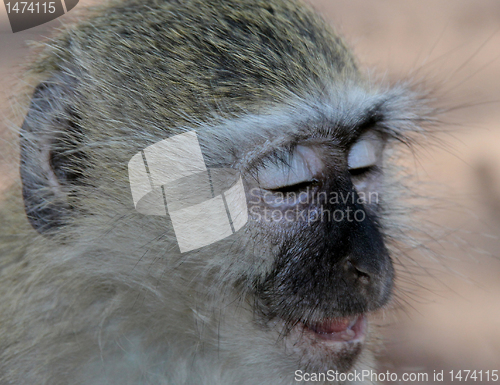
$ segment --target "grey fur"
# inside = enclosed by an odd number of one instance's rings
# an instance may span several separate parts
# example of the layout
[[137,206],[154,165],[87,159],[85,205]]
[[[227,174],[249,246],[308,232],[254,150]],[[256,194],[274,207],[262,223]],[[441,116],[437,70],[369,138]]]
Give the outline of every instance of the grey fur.
[[[421,125],[431,119],[424,97],[406,84],[383,85],[362,74],[342,40],[310,9],[294,1],[209,0],[166,1],[113,0],[90,11],[80,23],[70,26],[42,50],[30,73],[40,85],[21,131],[22,175],[26,210],[34,231],[24,216],[19,192],[14,190],[2,209],[1,246],[0,384],[218,384],[292,384],[295,370],[359,370],[373,367],[378,344],[377,334],[370,330],[365,346],[348,357],[343,352],[310,353],[297,348],[302,337],[292,330],[296,323],[374,311],[386,306],[392,286],[392,266],[383,241],[395,237],[396,219],[386,201],[395,195],[396,174],[389,158],[401,142],[409,143],[412,134],[424,131]],[[362,208],[374,219],[368,232],[374,234],[362,248],[363,254],[378,261],[369,286],[356,282],[334,291],[310,293],[313,309],[295,299],[280,297],[280,286],[295,291],[289,270],[281,281],[273,279],[289,268],[278,268],[291,262],[290,250],[299,250],[302,261],[312,260],[307,251],[326,242],[320,235],[307,241],[293,228],[274,228],[251,221],[236,234],[202,249],[180,254],[169,218],[140,215],[134,210],[127,177],[127,161],[142,148],[179,133],[197,130],[207,166],[236,168],[250,181],[257,164],[272,152],[309,140],[334,143],[336,156],[343,156],[364,126],[374,127],[389,139],[379,206]],[[330,167],[345,184],[350,180],[340,161]],[[329,261],[333,277],[341,273],[340,262]],[[306,274],[305,266],[295,273]]]

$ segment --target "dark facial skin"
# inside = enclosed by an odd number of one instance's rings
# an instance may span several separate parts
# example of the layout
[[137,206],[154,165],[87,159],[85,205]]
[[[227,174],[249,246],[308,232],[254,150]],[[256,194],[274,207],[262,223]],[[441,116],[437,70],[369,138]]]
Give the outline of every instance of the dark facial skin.
[[[378,308],[388,301],[392,286],[393,268],[374,214],[368,212],[362,204],[358,203],[359,196],[354,189],[349,175],[345,174],[340,177],[330,177],[308,192],[311,203],[300,208],[307,214],[296,216],[302,218],[312,215],[311,220],[291,222],[281,231],[283,238],[276,257],[273,269],[257,287],[256,293],[264,302],[269,310],[270,316],[277,316],[293,323],[321,318],[342,317],[368,312]],[[354,197],[346,202],[333,203],[325,201],[325,191],[327,198],[332,191],[338,192],[339,196]],[[341,213],[345,213],[345,220],[339,221]]]

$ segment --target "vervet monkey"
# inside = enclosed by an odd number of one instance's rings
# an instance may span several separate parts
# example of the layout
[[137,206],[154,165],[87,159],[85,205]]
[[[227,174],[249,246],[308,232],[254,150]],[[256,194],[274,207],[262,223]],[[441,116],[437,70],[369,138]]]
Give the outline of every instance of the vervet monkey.
[[[430,117],[424,96],[406,84],[383,85],[362,72],[342,39],[314,12],[296,0],[118,0],[88,10],[86,16],[49,41],[29,71],[35,83],[28,112],[20,131],[20,174],[23,187],[8,193],[1,212],[0,384],[186,384],[225,385],[301,383],[296,373],[356,372],[374,368],[379,337],[371,326],[371,317],[390,303],[394,278],[392,246],[398,227],[392,204],[397,197],[398,172],[391,162],[402,143],[408,143]],[[179,156],[189,165],[196,156],[211,170],[234,170],[245,192],[244,205],[231,206],[221,191],[211,191],[231,216],[231,233],[212,242],[195,234],[223,231],[219,215],[210,222],[201,206],[183,226],[189,230],[183,248],[168,194],[181,196],[176,205],[182,210],[209,200],[201,191],[205,173],[181,186],[153,180],[157,171],[167,178],[182,168]],[[145,211],[134,199],[134,188],[156,194]],[[191,143],[182,154],[167,143],[183,139]],[[158,142],[170,149],[149,157]],[[145,186],[133,183],[133,175],[152,183]],[[206,243],[196,248],[190,239]],[[351,375],[345,383],[360,382]],[[328,376],[323,383],[336,383]]]

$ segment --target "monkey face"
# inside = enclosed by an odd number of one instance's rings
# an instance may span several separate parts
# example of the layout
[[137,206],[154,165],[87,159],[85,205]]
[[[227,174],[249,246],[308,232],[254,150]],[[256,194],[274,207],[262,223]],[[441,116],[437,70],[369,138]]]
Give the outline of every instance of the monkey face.
[[393,284],[393,269],[378,216],[381,209],[379,202],[382,182],[382,156],[386,135],[371,127],[347,140],[339,140],[333,135],[322,135],[317,132],[304,133],[292,143],[263,155],[250,166],[247,175],[247,198],[251,220],[261,240],[270,246],[268,252],[272,261],[266,271],[252,282],[259,323],[268,328],[278,328],[282,339],[296,350],[300,350],[309,365],[347,370],[351,367],[361,350],[368,331],[366,314],[387,304]]

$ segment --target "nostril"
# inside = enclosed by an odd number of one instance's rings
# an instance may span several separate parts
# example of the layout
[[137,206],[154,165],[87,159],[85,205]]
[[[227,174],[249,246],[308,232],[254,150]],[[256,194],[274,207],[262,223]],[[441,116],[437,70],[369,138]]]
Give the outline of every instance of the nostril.
[[361,268],[357,265],[350,259],[347,259],[344,264],[344,268],[345,270],[350,272],[355,275],[356,279],[358,279],[361,283],[365,284],[369,284],[371,278],[369,273]]
[[359,269],[354,266],[355,269],[358,276],[358,278],[362,283],[367,284],[370,282],[370,275],[363,271]]

